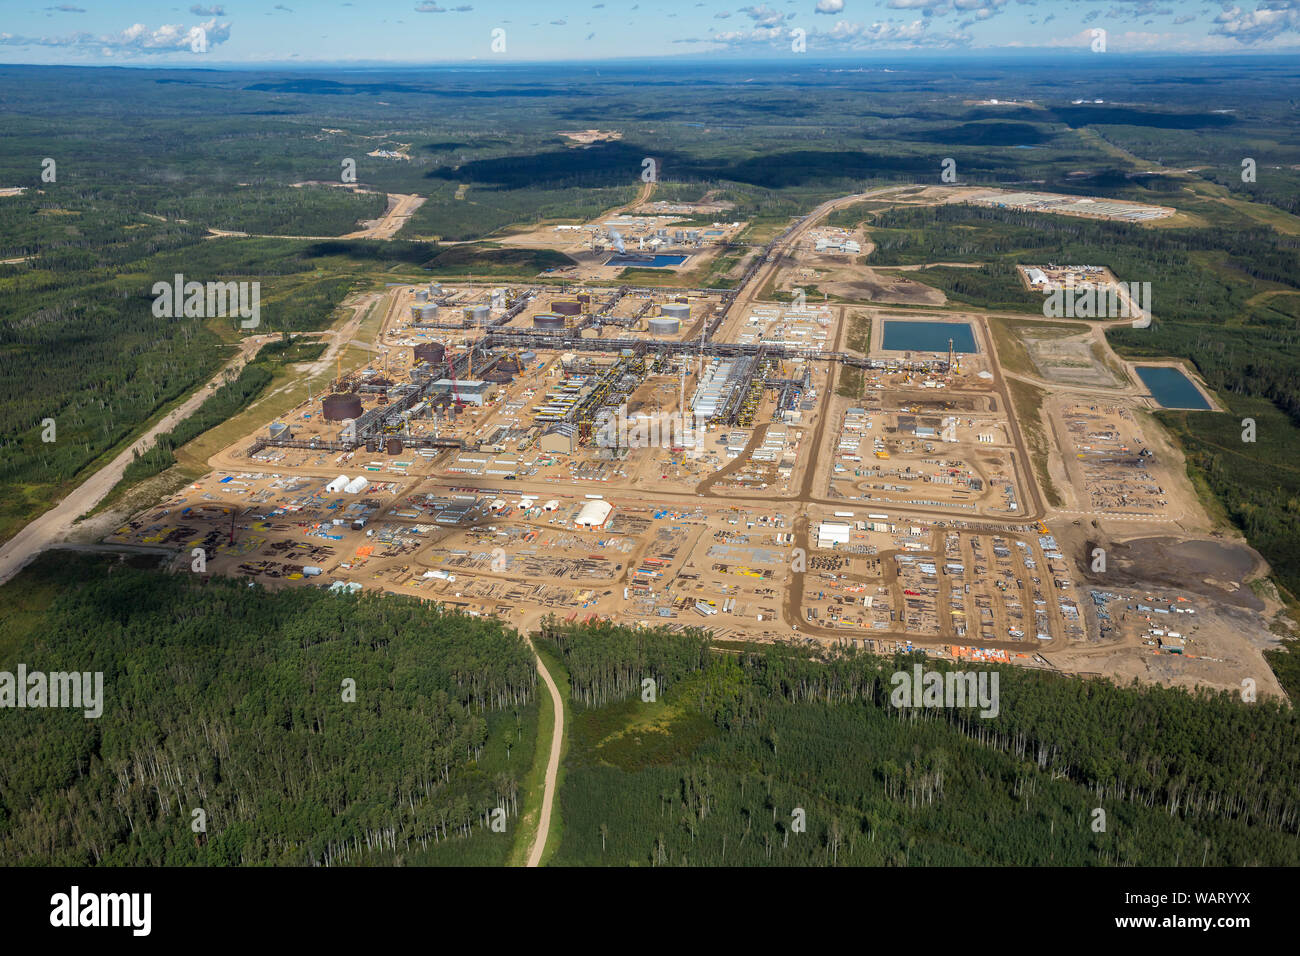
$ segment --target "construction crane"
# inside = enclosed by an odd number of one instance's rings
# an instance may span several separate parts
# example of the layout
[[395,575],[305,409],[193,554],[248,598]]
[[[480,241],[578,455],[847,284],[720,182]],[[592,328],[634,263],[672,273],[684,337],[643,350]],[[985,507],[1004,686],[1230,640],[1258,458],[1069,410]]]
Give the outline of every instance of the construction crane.
[[[448,374],[452,384],[451,393],[452,398],[456,405],[458,413],[463,411],[464,403],[460,395],[454,367],[455,365],[454,359],[447,362]],[[469,360],[472,366],[472,350]]]

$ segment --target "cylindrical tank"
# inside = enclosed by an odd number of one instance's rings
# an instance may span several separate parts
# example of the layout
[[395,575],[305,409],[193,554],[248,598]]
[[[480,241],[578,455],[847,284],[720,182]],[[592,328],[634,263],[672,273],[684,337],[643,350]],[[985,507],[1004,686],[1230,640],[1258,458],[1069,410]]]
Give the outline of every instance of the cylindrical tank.
[[580,314],[582,309],[582,305],[579,301],[573,300],[554,300],[550,303],[552,312],[559,315],[570,316],[575,316]]
[[576,296],[577,302],[584,304],[589,304],[591,301],[591,293],[581,293]]
[[665,303],[661,309],[662,315],[667,318],[671,318],[679,320],[688,320],[690,315],[690,309],[689,304],[679,303]]
[[494,383],[501,384],[509,383],[513,380],[514,374],[512,370],[499,364],[482,375],[483,380]]
[[648,325],[650,334],[656,336],[666,336],[679,334],[680,328],[680,321],[676,318],[658,317],[649,319]]
[[551,313],[539,313],[533,317],[533,324],[535,328],[557,329],[561,329],[565,327],[565,320],[563,316]]
[[428,301],[429,294],[427,290],[416,290],[415,295],[415,300],[422,303]]
[[358,394],[350,392],[328,394],[323,401],[323,414],[326,421],[340,421],[359,418],[362,413],[362,401]]
[[416,362],[427,362],[431,365],[438,366],[445,362],[445,346],[440,343],[422,343],[414,346],[414,358]]
[[439,307],[435,304],[426,304],[419,307],[420,314],[420,318],[425,321],[435,320],[438,316]]
[[486,305],[473,305],[465,308],[464,312],[466,323],[473,325],[480,325],[486,323],[490,317],[490,307]]
[[365,450],[369,453],[374,453],[378,451],[378,440],[371,438],[365,444]]
[[403,444],[400,439],[393,437],[389,437],[385,444],[385,453],[391,456],[401,454],[403,450]]
[[419,321],[422,316],[422,306],[415,304],[410,306],[411,319],[414,321]]

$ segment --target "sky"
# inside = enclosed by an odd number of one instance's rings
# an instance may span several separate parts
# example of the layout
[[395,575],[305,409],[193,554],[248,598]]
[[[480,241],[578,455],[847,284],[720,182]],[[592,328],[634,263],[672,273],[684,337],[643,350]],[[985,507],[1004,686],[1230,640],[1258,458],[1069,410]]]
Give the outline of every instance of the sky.
[[1300,0],[881,0],[773,0],[744,6],[710,0],[300,0],[203,3],[94,0],[43,3],[38,0],[0,0],[0,63],[168,66],[415,64],[608,60],[647,57],[825,58],[907,54],[1009,54],[1037,49],[1076,53],[1206,53],[1229,54],[1300,52]]

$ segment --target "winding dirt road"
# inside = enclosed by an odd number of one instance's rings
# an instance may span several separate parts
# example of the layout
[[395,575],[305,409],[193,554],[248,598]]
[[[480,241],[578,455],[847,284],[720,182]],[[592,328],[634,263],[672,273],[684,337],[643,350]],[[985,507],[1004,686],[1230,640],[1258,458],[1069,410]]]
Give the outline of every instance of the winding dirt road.
[[527,867],[538,867],[547,843],[557,784],[558,773],[563,741],[564,715],[563,706],[558,688],[533,644],[531,638],[527,638],[536,656],[538,670],[550,693],[554,712],[550,752],[545,776],[543,801],[537,831],[526,862]]

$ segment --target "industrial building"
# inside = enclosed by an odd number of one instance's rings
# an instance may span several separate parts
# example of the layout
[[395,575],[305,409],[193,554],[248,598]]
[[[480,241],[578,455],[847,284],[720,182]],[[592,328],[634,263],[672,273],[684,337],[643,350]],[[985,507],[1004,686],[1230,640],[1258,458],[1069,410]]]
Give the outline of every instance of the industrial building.
[[574,522],[576,526],[592,529],[600,529],[605,527],[613,512],[613,506],[608,502],[602,499],[596,499],[585,502]]

